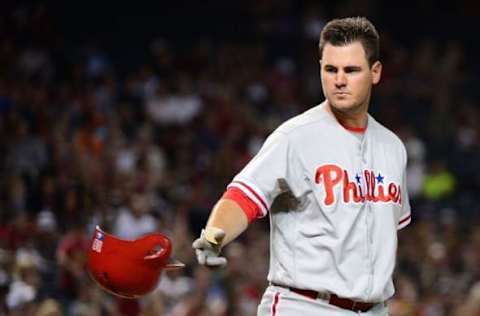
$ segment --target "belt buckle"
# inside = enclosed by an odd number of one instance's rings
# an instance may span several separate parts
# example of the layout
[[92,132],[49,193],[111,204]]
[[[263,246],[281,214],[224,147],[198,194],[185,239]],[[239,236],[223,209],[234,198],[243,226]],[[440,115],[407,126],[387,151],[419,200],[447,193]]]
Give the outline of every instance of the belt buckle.
[[355,306],[356,308],[357,301],[352,300],[352,305],[351,310],[354,311],[355,311]]
[[330,301],[330,293],[326,292],[318,292],[317,298],[328,302]]

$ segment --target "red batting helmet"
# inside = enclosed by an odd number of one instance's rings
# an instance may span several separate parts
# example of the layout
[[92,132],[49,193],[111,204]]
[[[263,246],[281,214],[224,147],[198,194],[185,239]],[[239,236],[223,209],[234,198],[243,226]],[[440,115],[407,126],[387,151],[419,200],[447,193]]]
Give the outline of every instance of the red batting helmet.
[[163,269],[173,269],[183,267],[183,263],[177,262],[173,263],[169,261],[172,246],[170,240],[162,234],[158,233],[149,234],[133,241],[120,239],[103,231],[97,225],[92,240],[88,258],[87,267],[89,272],[92,277],[102,288],[115,295],[127,298],[135,298],[143,295],[153,290],[158,282]]

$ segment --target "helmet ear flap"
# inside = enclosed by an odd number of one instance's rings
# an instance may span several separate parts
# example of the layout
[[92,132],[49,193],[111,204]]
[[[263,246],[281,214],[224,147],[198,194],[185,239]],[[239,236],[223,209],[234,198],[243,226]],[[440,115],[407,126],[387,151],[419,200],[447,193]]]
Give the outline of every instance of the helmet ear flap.
[[165,259],[168,255],[168,249],[166,248],[161,247],[163,246],[156,244],[147,254],[144,258],[146,260],[161,260]]
[[168,259],[170,255],[172,246],[170,241],[167,237],[160,234],[151,234],[143,237],[135,241],[135,243],[138,243],[140,248],[145,249],[145,251],[143,259],[150,261],[159,265],[163,265]]
[[159,244],[155,244],[149,252],[143,259],[148,260],[157,261],[157,264],[161,264],[164,270],[173,270],[185,267],[185,264],[175,259],[172,259],[169,255],[170,253],[169,248],[164,248]]
[[[115,295],[127,298],[135,298],[146,294],[153,290],[158,282],[163,269],[169,266],[170,255],[172,246],[170,240],[164,235],[159,233],[149,234],[133,241],[120,239],[103,231],[97,226],[93,236],[87,262],[87,269],[90,275],[100,287]],[[176,268],[183,267],[181,263]]]

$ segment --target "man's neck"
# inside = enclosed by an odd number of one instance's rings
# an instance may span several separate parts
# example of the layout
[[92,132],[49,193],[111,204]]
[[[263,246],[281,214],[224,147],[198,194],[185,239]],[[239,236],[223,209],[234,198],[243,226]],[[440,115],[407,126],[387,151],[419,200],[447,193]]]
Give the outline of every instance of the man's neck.
[[363,129],[367,127],[368,117],[368,113],[365,109],[357,112],[347,112],[337,111],[327,103],[327,107],[329,111],[336,119],[341,125],[347,128],[358,129]]

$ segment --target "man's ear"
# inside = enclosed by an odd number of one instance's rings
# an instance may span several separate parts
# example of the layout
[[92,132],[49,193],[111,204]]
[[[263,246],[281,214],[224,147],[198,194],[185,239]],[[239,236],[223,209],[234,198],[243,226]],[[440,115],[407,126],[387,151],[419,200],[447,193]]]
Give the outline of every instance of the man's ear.
[[378,84],[381,78],[382,68],[383,67],[381,62],[380,61],[376,61],[372,66],[371,68],[372,78],[372,84],[374,85]]

